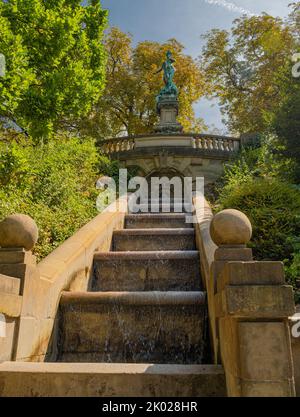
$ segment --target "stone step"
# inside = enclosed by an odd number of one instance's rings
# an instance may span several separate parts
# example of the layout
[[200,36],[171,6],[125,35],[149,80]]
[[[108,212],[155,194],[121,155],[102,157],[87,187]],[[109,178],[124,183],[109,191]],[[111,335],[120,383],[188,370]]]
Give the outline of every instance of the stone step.
[[165,214],[132,214],[126,215],[125,220],[125,229],[129,229],[162,228],[191,228],[191,224],[186,222],[186,215],[184,214],[170,213],[172,214]]
[[185,201],[182,199],[178,198],[174,198],[170,197],[169,201],[166,199],[158,198],[160,199],[154,198],[148,198],[148,200],[140,200],[139,203],[149,204],[160,205],[165,205],[169,204],[174,205],[180,205],[190,207],[192,206],[192,202],[191,200],[187,200]]
[[206,323],[206,294],[201,292],[98,292],[82,293],[62,292],[60,307],[58,354],[57,362],[89,362],[140,363],[202,364],[205,349],[204,342]]
[[179,250],[193,250],[196,248],[194,228],[172,229],[126,229],[115,231],[113,234],[113,251],[155,251],[170,250],[174,251]]
[[208,365],[169,365],[139,364],[63,363],[3,362],[0,366],[0,397],[7,397],[64,397],[220,397],[226,395],[225,380],[222,366]]
[[152,196],[148,196],[148,198],[143,198],[139,197],[138,201],[137,199],[127,200],[133,205],[136,201],[138,204],[143,203],[151,203],[160,204],[164,203],[179,204],[192,204],[192,200],[188,199],[184,200],[183,198],[179,198],[171,195],[170,194],[169,199],[167,195],[163,198],[161,195],[159,198]]
[[129,206],[129,212],[134,214],[135,213],[149,213],[153,214],[158,213],[189,213],[189,215],[192,211],[192,205],[190,204],[183,205],[182,203],[173,203],[171,202],[170,204],[156,203],[152,204],[148,203],[145,203]]
[[136,252],[118,252],[96,253],[94,257],[94,274],[91,285],[92,291],[182,291],[201,290],[201,284],[199,255],[198,251],[140,251]]

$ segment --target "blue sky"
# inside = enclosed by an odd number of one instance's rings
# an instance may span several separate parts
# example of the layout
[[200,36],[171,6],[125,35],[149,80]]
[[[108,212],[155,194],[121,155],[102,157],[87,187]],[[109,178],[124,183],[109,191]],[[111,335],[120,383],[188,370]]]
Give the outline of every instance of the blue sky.
[[[186,53],[196,57],[200,54],[202,44],[201,35],[213,28],[227,29],[231,27],[232,21],[242,14],[243,9],[252,14],[259,14],[264,11],[272,15],[284,17],[288,14],[288,5],[293,0],[168,0],[102,0],[102,6],[110,11],[110,25],[117,26],[123,31],[131,33],[135,43],[143,40],[147,40],[163,42],[174,37],[186,46]],[[206,100],[202,100],[195,105],[196,115],[202,117],[209,126],[215,126],[224,130],[218,106]]]

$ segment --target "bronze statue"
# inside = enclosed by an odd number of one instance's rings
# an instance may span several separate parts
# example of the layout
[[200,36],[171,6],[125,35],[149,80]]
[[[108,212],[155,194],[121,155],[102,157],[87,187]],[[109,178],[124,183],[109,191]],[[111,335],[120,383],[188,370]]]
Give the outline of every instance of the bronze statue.
[[166,95],[172,95],[177,97],[178,95],[178,90],[173,80],[175,73],[175,69],[173,65],[174,61],[176,60],[172,57],[172,53],[169,51],[167,51],[166,56],[166,60],[162,65],[162,66],[156,73],[156,74],[161,72],[162,70],[164,73],[164,77],[163,77],[165,85],[165,86],[160,92],[157,98],[159,100],[160,97]]

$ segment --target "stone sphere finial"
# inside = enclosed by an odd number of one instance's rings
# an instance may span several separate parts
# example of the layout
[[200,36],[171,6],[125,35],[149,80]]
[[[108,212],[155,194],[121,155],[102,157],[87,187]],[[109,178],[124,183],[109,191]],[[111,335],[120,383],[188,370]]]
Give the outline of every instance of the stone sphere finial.
[[24,248],[27,250],[31,250],[37,242],[38,238],[38,230],[37,226],[35,222],[30,216],[22,214],[15,214],[7,217],[2,221],[0,223],[0,247],[5,248],[20,248],[18,247]]
[[210,226],[210,231],[211,237],[214,242],[217,246],[232,245],[243,245],[247,244],[250,240],[252,235],[252,226],[250,221],[247,216],[243,213],[237,210],[233,209],[226,209],[216,214],[213,219]]

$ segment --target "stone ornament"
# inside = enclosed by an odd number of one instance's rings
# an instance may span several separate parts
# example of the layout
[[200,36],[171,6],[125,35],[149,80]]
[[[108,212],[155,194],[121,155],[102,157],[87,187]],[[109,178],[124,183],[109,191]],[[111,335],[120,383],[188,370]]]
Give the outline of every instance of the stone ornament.
[[213,219],[210,225],[210,231],[211,237],[214,242],[217,246],[222,246],[227,245],[231,246],[242,245],[246,245],[250,240],[252,236],[252,226],[250,221],[247,216],[243,213],[237,210],[233,209],[226,209],[216,214]]
[[38,228],[34,220],[30,216],[22,214],[16,214],[6,217],[0,224],[0,248],[23,248],[28,251],[32,249],[36,243],[38,239]]
[[157,96],[157,101],[158,101],[164,96],[174,96],[176,99],[178,95],[178,90],[173,80],[174,78],[175,73],[175,69],[173,65],[175,63],[175,59],[172,56],[172,55],[171,51],[167,51],[166,56],[166,61],[163,63],[161,68],[156,72],[156,74],[162,71],[164,72],[164,76],[163,78],[165,86],[160,92],[158,98]]
[[156,98],[157,108],[157,112],[160,117],[160,123],[153,128],[156,133],[181,133],[183,129],[182,125],[177,121],[178,111],[179,106],[178,103],[178,89],[174,82],[175,69],[173,65],[175,61],[170,51],[167,51],[166,55],[166,59],[159,70],[155,73],[159,73],[163,71],[164,74],[163,78],[165,86],[160,92]]

